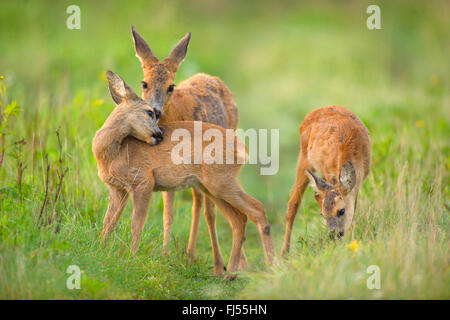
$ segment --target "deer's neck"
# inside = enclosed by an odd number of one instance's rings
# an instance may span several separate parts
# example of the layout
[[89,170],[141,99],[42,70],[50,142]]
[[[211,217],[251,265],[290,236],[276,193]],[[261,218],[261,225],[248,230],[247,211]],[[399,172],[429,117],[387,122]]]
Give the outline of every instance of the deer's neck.
[[95,156],[97,160],[107,161],[108,162],[114,159],[117,155],[123,140],[130,134],[130,128],[125,124],[119,120],[114,118],[109,117],[101,128],[97,132],[94,138],[93,145],[93,151]]
[[170,122],[178,121],[182,121],[184,120],[182,116],[181,115],[177,113],[177,108],[172,99],[172,100],[167,106],[163,107],[162,114],[160,119],[157,124],[164,124]]

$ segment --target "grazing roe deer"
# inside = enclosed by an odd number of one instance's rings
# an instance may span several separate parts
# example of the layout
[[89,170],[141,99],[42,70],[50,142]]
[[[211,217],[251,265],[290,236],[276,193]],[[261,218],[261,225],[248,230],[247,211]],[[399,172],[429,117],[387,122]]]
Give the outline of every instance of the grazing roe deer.
[[[136,54],[142,65],[144,76],[142,83],[142,96],[145,101],[151,104],[156,111],[160,124],[176,121],[200,121],[214,124],[226,128],[236,130],[238,121],[238,111],[232,93],[220,79],[203,73],[198,73],[183,81],[175,88],[174,79],[179,66],[185,57],[190,39],[191,34],[187,33],[178,43],[171,52],[168,57],[161,61],[157,58],[141,35],[132,26],[132,33]],[[195,259],[195,249],[202,201],[206,202],[204,212],[208,227],[215,258],[217,264],[221,264],[222,259],[215,229],[215,204],[197,188],[192,188],[193,204],[191,229],[187,251],[191,259]],[[163,192],[164,212],[163,218],[164,230],[163,246],[167,253],[173,221],[173,214],[174,192]]]
[[[245,239],[245,225],[248,217],[256,224],[263,244],[267,263],[271,264],[275,256],[269,226],[263,205],[243,191],[237,180],[238,173],[247,156],[245,144],[234,136],[234,147],[223,150],[223,163],[230,151],[234,164],[204,163],[198,164],[174,164],[171,157],[172,148],[179,143],[172,141],[171,136],[174,130],[182,128],[190,132],[192,139],[194,139],[194,121],[167,123],[161,126],[164,139],[160,134],[153,111],[149,104],[140,99],[122,79],[108,70],[107,75],[111,94],[117,106],[94,137],[93,150],[98,166],[99,177],[109,186],[110,198],[103,224],[102,237],[106,243],[124,208],[129,194],[131,194],[133,202],[132,227],[132,251],[137,250],[147,215],[149,203],[153,191],[173,190],[194,187],[202,191],[218,206],[229,221],[232,229],[232,248],[226,277],[230,279],[236,277],[233,273],[239,270],[245,258],[242,254],[242,246]],[[220,131],[225,138],[227,132],[221,127],[205,123],[201,126],[204,133],[209,127]],[[223,274],[224,266],[214,264],[214,274],[219,275]],[[194,152],[191,147],[191,159]],[[206,142],[202,140],[204,149]]]
[[[343,236],[350,226],[356,207],[358,191],[363,181],[369,173],[370,169],[371,142],[368,131],[361,120],[352,112],[341,106],[325,106],[309,113],[305,118],[300,126],[301,148],[298,159],[296,179],[291,191],[286,217],[286,229],[282,253],[283,257],[289,252],[292,227],[306,187],[310,182],[315,192],[315,197],[327,222],[329,231],[333,236],[337,230],[339,238]],[[316,176],[313,171],[318,171],[323,174],[323,178]]]

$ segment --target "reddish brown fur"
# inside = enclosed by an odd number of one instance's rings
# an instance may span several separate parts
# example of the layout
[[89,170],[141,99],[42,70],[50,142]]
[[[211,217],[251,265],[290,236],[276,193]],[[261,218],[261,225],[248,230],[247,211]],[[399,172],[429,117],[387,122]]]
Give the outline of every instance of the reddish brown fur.
[[183,81],[175,88],[172,99],[172,103],[168,107],[163,109],[163,113],[160,122],[161,124],[174,121],[190,121],[195,120],[215,124],[225,128],[236,129],[238,121],[238,111],[232,94],[219,78],[202,73],[199,73]]
[[[144,100],[150,103],[157,111],[161,111],[162,115],[159,124],[163,124],[175,121],[191,121],[195,120],[215,124],[225,128],[236,129],[238,121],[238,111],[232,93],[220,79],[203,73],[198,73],[183,81],[170,92],[169,86],[173,86],[176,73],[185,56],[190,39],[190,33],[180,40],[166,59],[160,61],[152,51],[144,39],[132,27],[132,32],[137,56],[141,62],[144,74],[142,93]],[[189,256],[194,259],[200,212],[203,200],[205,204],[205,216],[207,221],[213,247],[215,263],[219,265],[223,264],[215,229],[215,208],[213,203],[197,189],[192,189],[193,196],[192,221],[188,249]],[[164,208],[164,248],[167,253],[173,219],[173,210],[174,194],[170,192],[163,192]]]
[[[324,217],[327,221],[330,231],[336,230],[342,235],[350,226],[356,206],[356,202],[358,191],[363,181],[370,172],[370,163],[371,143],[368,130],[357,116],[346,108],[338,106],[326,106],[310,112],[305,118],[300,126],[301,144],[297,167],[296,180],[292,188],[286,216],[286,232],[282,251],[282,255],[288,253],[293,223],[307,185],[311,182],[316,192],[315,196]],[[323,180],[315,175],[314,170],[323,173]],[[340,218],[336,215],[340,209],[345,209],[344,213]]]

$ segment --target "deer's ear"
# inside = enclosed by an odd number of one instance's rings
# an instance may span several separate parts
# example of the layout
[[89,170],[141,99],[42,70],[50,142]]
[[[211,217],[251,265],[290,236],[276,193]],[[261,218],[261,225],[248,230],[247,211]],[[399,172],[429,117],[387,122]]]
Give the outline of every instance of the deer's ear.
[[156,63],[160,60],[155,56],[147,43],[140,34],[136,31],[134,27],[131,28],[131,29],[134,42],[135,50],[137,58],[139,59],[142,65],[142,66]]
[[166,59],[166,61],[168,61],[171,68],[173,72],[177,71],[179,66],[184,59],[186,55],[191,36],[191,32],[188,32],[177,44]]
[[122,103],[124,101],[130,99],[134,99],[138,98],[138,97],[129,85],[119,76],[112,71],[108,70],[106,73],[106,75],[108,82],[109,89],[112,97],[114,101],[117,105]]
[[318,193],[323,192],[329,189],[333,187],[329,184],[323,179],[317,176],[311,171],[308,169],[305,170],[306,174],[310,181],[311,185],[317,194]]
[[341,184],[347,191],[351,191],[355,185],[356,183],[356,173],[354,168],[351,162],[347,160],[341,169],[340,175],[339,179]]

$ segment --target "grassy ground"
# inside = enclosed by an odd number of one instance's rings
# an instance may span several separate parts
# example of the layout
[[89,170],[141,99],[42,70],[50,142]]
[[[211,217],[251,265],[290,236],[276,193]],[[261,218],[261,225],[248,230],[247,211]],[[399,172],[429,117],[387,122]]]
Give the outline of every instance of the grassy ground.
[[[68,30],[65,26],[67,2],[16,1],[0,4],[0,74],[6,89],[4,107],[16,100],[20,108],[8,121],[5,133],[5,159],[0,170],[0,298],[51,299],[105,298],[168,299],[274,298],[278,299],[329,298],[450,298],[449,235],[450,104],[448,63],[450,7],[447,1],[420,3],[380,1],[382,29],[370,31],[365,27],[367,1],[346,2],[337,7],[332,1],[316,3],[236,1],[224,2],[166,1],[99,4],[80,0],[82,30]],[[107,190],[97,176],[95,161],[91,151],[92,138],[113,107],[104,77],[105,69],[114,70],[137,90],[143,73],[134,53],[129,27],[134,24],[160,58],[188,31],[193,32],[188,54],[177,75],[177,82],[199,71],[220,76],[233,92],[239,106],[241,128],[280,128],[280,170],[276,176],[261,176],[257,165],[246,165],[240,174],[243,187],[265,205],[277,251],[281,248],[287,199],[294,177],[299,144],[298,126],[308,111],[327,104],[343,105],[357,113],[369,129],[373,143],[372,171],[361,190],[352,232],[336,243],[327,240],[326,227],[309,189],[295,223],[292,252],[289,261],[268,271],[264,265],[263,252],[255,226],[249,222],[245,246],[250,268],[236,280],[229,282],[212,276],[212,256],[205,220],[200,223],[197,260],[191,264],[184,253],[190,226],[190,191],[177,192],[171,254],[162,255],[162,202],[160,193],[154,195],[138,253],[134,255],[129,252],[131,204],[127,207],[108,246],[102,250],[99,243],[102,219],[107,207]],[[228,259],[231,246],[231,233],[227,221],[219,213],[217,228],[224,258]],[[83,275],[80,290],[67,290],[66,283],[68,265],[79,265]],[[381,290],[369,290],[366,285],[369,265],[380,266]],[[59,153],[56,131],[59,127],[61,137],[63,166],[66,170],[61,193],[57,199]],[[48,204],[41,210],[45,195],[46,155],[50,166]],[[38,222],[41,211],[45,222],[51,216],[53,222],[41,226]],[[22,182],[18,183],[18,169],[24,166]],[[23,138],[26,144],[14,144]]]

